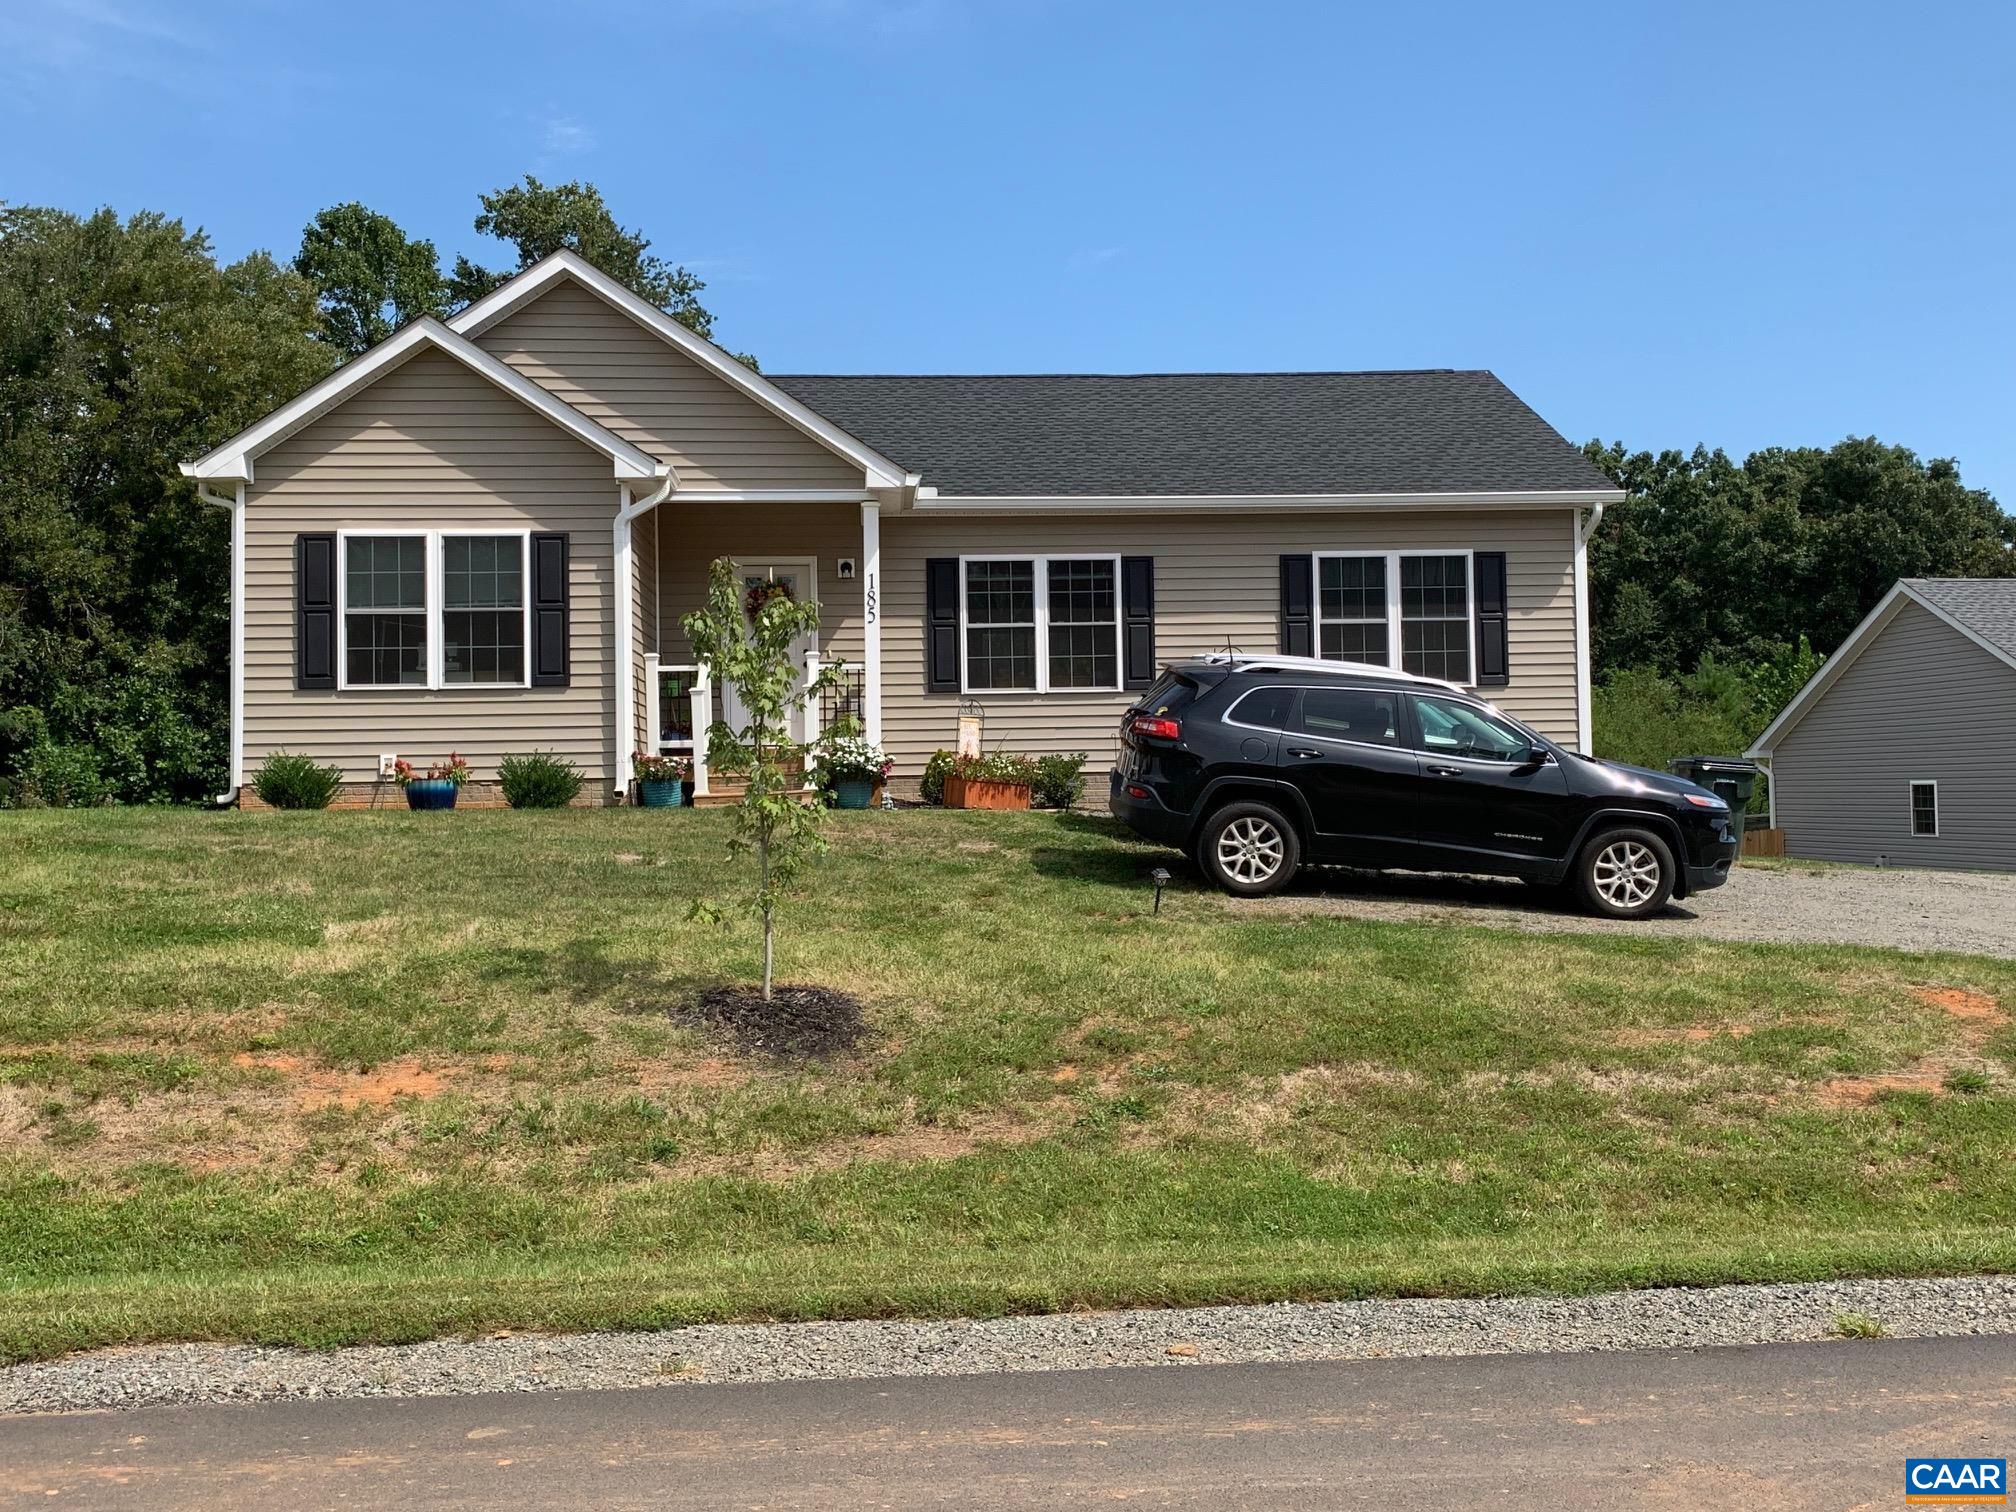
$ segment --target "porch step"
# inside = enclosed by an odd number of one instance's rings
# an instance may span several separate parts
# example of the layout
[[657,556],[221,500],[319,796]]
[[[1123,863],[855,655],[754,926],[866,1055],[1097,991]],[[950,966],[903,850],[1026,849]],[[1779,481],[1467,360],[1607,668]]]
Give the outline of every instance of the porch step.
[[[710,782],[711,792],[705,795],[694,795],[693,806],[699,808],[726,806],[739,802],[746,788],[746,784],[738,780],[731,783]],[[820,790],[802,786],[787,790],[788,795],[804,803],[820,802]]]

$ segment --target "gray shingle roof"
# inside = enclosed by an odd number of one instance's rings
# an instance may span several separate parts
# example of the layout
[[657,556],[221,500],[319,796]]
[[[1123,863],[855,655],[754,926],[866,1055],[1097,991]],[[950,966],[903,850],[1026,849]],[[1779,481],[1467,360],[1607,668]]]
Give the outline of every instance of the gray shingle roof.
[[2016,657],[2016,579],[1907,579],[1909,587],[2008,656]]
[[1424,370],[1376,372],[955,376],[774,376],[787,392],[947,495],[1152,495],[1388,493],[1605,489],[1613,484],[1488,371]]

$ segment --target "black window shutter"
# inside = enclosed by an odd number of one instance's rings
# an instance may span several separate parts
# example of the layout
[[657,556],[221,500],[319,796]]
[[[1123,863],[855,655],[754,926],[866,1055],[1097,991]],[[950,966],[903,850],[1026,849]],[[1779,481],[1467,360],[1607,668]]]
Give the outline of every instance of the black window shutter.
[[1156,677],[1154,583],[1154,557],[1132,556],[1121,559],[1123,627],[1123,686],[1128,689],[1144,689],[1153,685]]
[[1507,554],[1502,552],[1478,552],[1473,555],[1474,594],[1477,614],[1476,687],[1500,687],[1509,685],[1509,620],[1507,600]]
[[927,584],[926,645],[926,686],[930,692],[958,692],[960,685],[958,657],[959,562],[957,558],[931,558],[925,562]]
[[570,675],[569,538],[566,533],[536,533],[531,536],[532,562],[532,686],[569,686]]
[[332,533],[305,533],[297,535],[295,550],[296,623],[296,686],[304,690],[336,689],[336,535]]
[[1313,556],[1305,554],[1280,556],[1280,607],[1278,652],[1284,655],[1315,656],[1313,600]]

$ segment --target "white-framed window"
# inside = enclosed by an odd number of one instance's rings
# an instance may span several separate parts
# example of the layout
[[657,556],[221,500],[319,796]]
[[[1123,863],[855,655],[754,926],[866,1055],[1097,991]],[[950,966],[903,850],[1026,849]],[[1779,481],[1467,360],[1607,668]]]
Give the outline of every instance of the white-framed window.
[[445,529],[420,531],[338,531],[338,686],[344,690],[529,686],[530,593],[527,586],[530,530]]
[[962,692],[1116,691],[1121,687],[1119,558],[1118,554],[1039,556],[974,556],[961,558],[960,611]]
[[1466,550],[1316,553],[1317,654],[1325,659],[1365,662],[1467,685],[1474,679],[1475,614],[1471,551]]
[[1911,781],[1909,788],[1911,834],[1915,837],[1936,838],[1939,834],[1937,781]]

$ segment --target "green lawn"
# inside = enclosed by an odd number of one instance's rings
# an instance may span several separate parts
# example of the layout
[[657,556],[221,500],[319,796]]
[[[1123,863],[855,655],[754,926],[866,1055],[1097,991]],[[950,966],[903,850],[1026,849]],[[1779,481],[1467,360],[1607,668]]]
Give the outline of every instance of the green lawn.
[[2016,1002],[2016,964],[1971,958],[1243,915],[1181,879],[1155,918],[1144,871],[1166,858],[1085,817],[918,812],[833,815],[833,847],[782,921],[781,979],[847,988],[867,1004],[872,1034],[845,1060],[779,1065],[688,1022],[697,992],[755,974],[755,930],[689,921],[692,896],[738,881],[721,813],[219,814],[129,811],[0,814],[0,1359],[119,1341],[214,1337],[330,1343],[485,1329],[1536,1289],[2007,1269],[2016,1261],[2016,1040],[1998,1005]]

